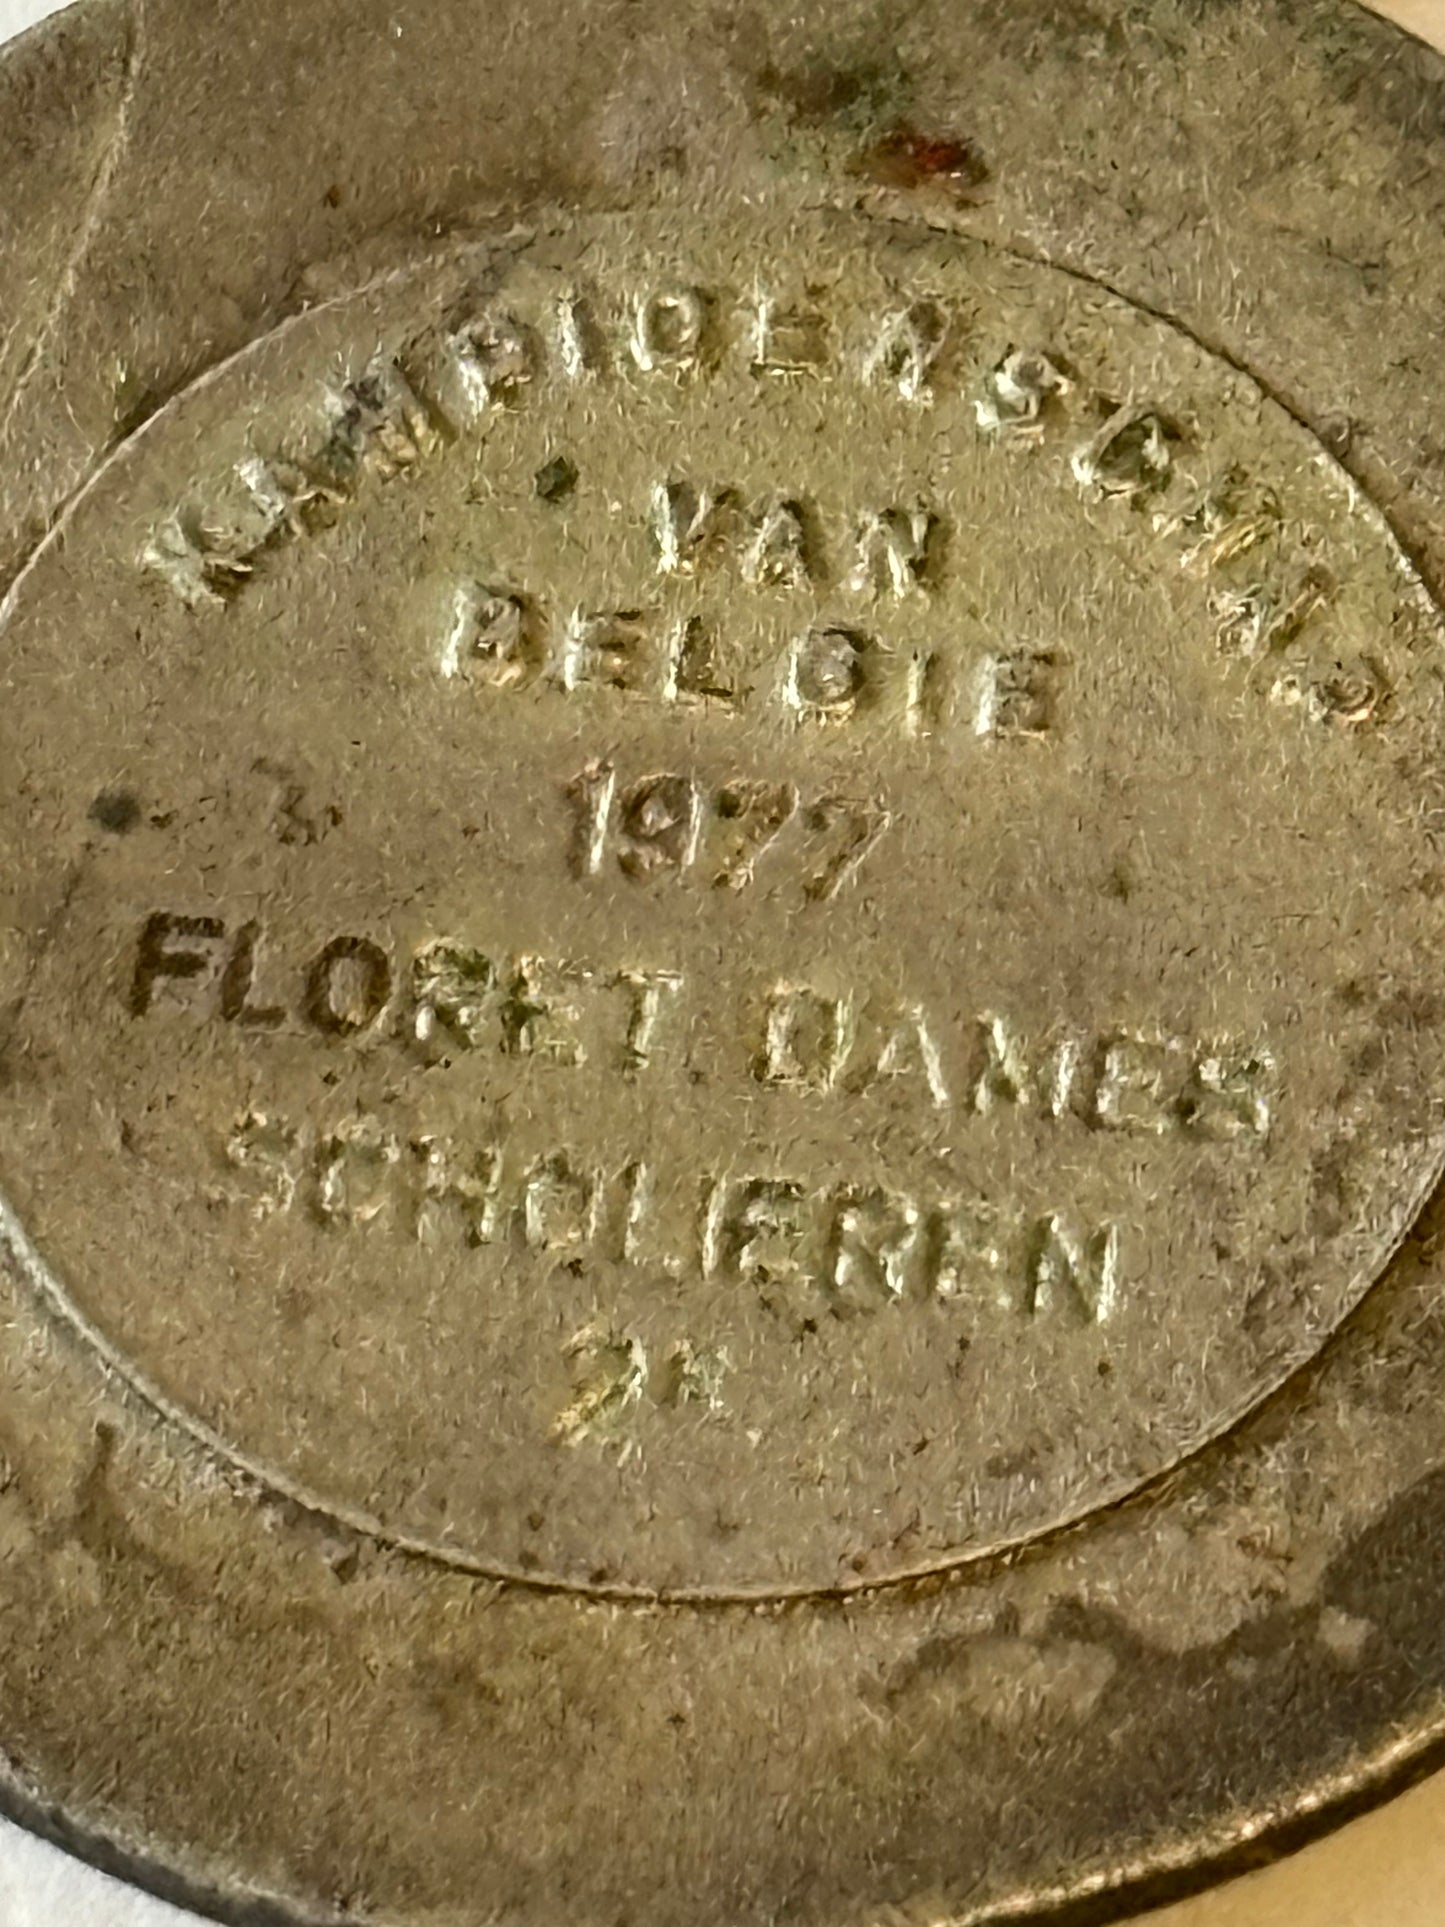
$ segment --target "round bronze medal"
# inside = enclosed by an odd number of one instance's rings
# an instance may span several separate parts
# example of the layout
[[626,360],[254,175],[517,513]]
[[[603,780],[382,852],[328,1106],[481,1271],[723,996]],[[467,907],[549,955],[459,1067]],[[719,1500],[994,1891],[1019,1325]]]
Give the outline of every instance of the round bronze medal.
[[14,1812],[231,1921],[851,1923],[1100,1919],[1321,1821],[1429,1754],[1444,1690],[1436,1189],[1445,1163],[1445,612],[1445,408],[1434,372],[1445,292],[1445,65],[1345,4],[670,8],[581,0],[559,12],[260,3],[240,37],[195,0],[96,1],[6,56],[9,326],[3,342],[0,879],[0,1732]]

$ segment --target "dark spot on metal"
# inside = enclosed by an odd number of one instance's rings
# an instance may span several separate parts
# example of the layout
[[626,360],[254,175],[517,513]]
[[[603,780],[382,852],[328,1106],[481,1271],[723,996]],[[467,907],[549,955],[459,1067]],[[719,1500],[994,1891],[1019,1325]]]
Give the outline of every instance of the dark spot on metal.
[[569,498],[575,491],[579,477],[577,466],[566,456],[558,454],[537,470],[534,480],[535,491],[538,498],[550,504],[558,504]]
[[1435,1027],[1445,1016],[1445,997],[1429,989],[1407,989],[1396,991],[1380,1004],[1380,1017],[1388,1025],[1410,1029]]
[[1128,903],[1133,893],[1134,885],[1127,865],[1121,861],[1114,865],[1105,880],[1102,893],[1122,903]]
[[880,77],[877,69],[842,67],[818,60],[790,70],[767,61],[754,75],[758,91],[787,109],[795,118],[808,122],[821,122],[851,111],[877,90]]
[[142,813],[139,799],[129,790],[118,789],[103,791],[95,797],[89,811],[90,820],[111,834],[124,835],[134,828],[139,821]]
[[1377,1036],[1368,1039],[1351,1055],[1350,1069],[1352,1076],[1365,1077],[1372,1075],[1382,1067],[1386,1059],[1386,1048],[1382,1039]]

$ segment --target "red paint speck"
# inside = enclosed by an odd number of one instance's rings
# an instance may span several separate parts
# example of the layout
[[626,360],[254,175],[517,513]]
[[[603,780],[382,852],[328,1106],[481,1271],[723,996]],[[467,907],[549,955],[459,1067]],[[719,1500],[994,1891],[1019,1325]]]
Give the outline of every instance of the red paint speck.
[[958,193],[967,193],[980,186],[988,177],[989,169],[975,147],[968,141],[952,136],[926,135],[908,127],[895,130],[874,145],[864,156],[864,171],[880,185],[908,191],[935,184]]

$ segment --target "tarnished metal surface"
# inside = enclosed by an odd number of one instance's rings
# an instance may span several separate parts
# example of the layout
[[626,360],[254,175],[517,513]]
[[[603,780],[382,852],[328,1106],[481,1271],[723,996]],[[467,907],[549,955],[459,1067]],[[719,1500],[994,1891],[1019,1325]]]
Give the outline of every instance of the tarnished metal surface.
[[587,3],[558,16],[261,6],[244,41],[178,2],[71,14],[11,53],[7,256],[0,943],[4,1744],[16,1808],[235,1919],[981,1921],[1127,1903],[1364,1796],[1430,1743],[1439,1709],[1435,1227],[1445,1101],[1439,990],[1445,427],[1431,366],[1445,286],[1445,73],[1437,58],[1346,7],[627,10]]

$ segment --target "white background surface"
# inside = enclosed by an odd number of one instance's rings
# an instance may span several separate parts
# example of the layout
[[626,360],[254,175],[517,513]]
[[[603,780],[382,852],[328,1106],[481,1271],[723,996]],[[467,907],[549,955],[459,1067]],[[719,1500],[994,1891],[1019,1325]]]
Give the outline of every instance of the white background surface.
[[[195,1927],[196,1917],[141,1896],[0,1820],[0,1927],[189,1927]],[[58,9],[56,0],[0,0],[0,40],[7,39]],[[4,293],[0,288],[0,326],[3,322]]]

